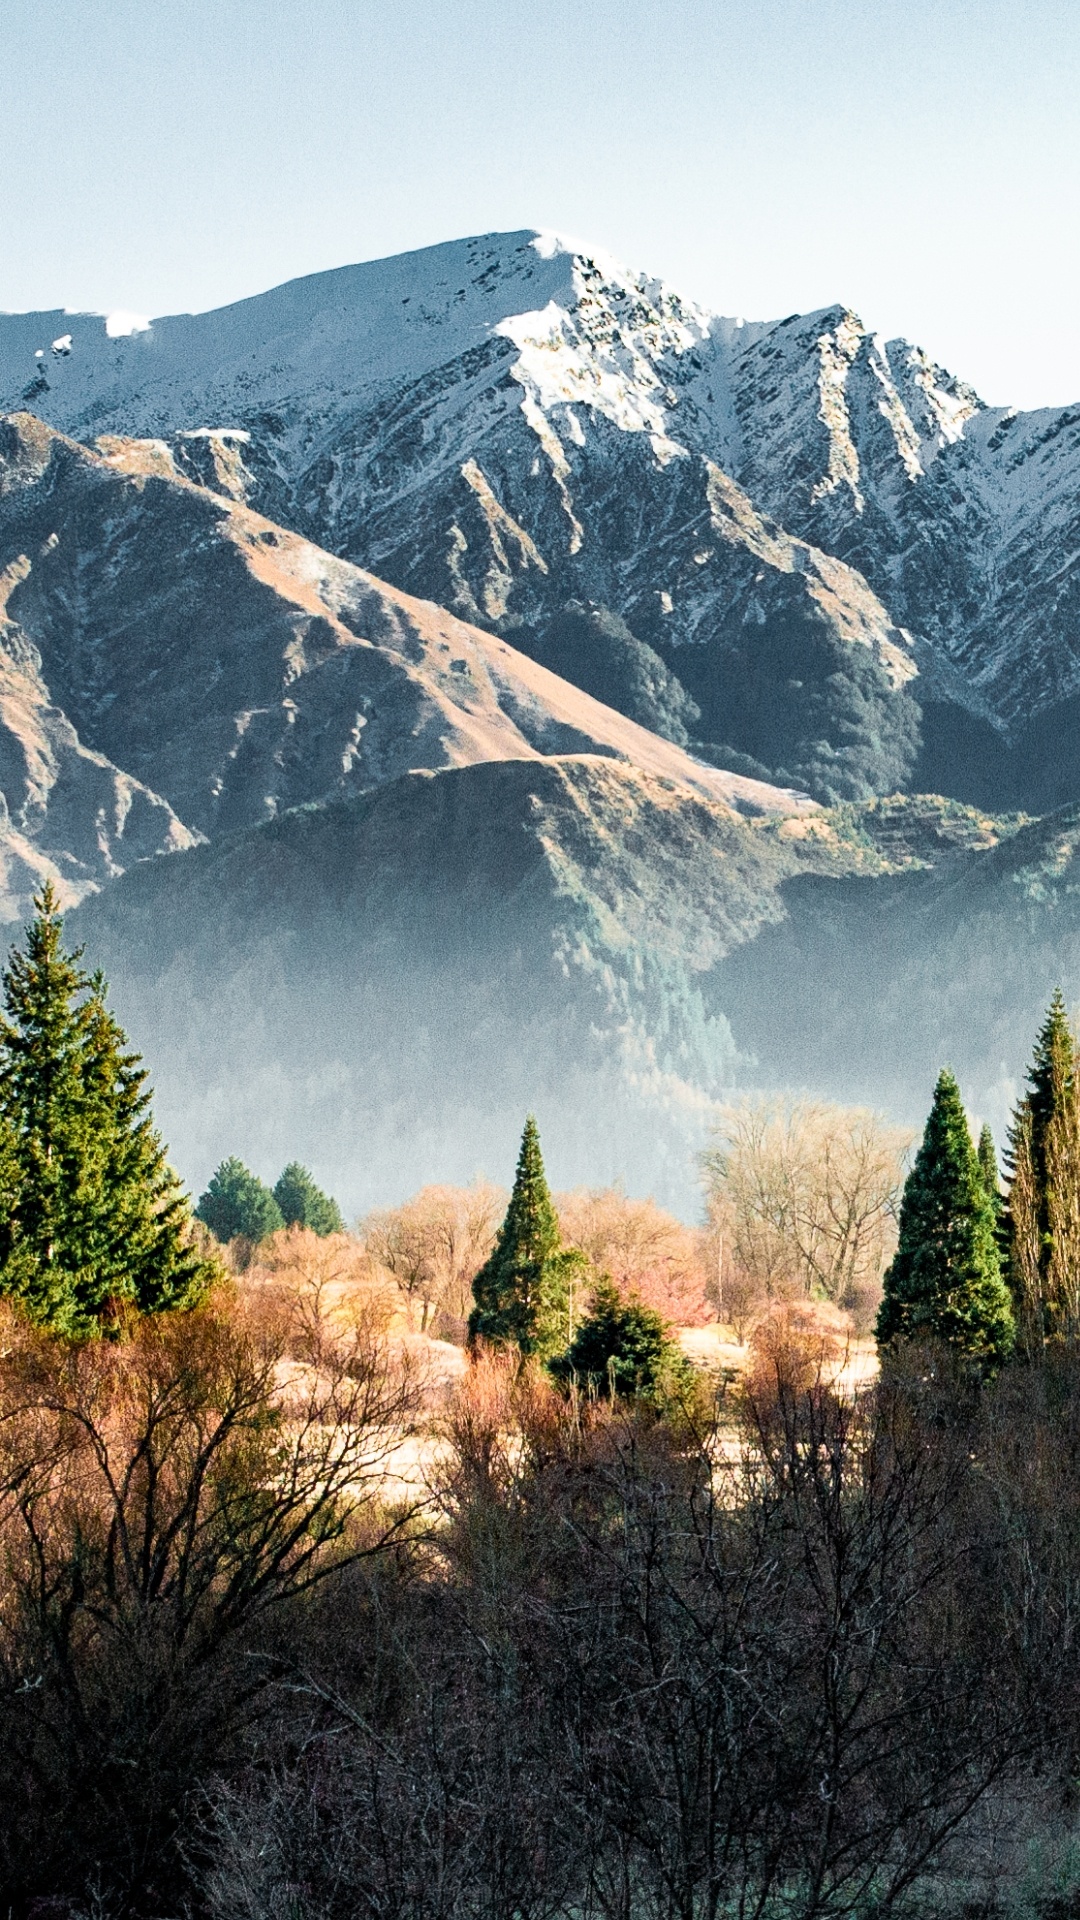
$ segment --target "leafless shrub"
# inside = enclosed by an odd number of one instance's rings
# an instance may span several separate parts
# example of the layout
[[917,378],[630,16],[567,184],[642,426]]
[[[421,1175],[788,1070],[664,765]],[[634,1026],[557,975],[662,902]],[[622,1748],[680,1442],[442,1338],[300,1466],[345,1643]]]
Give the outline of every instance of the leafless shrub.
[[178,1870],[175,1847],[189,1793],[216,1768],[229,1765],[266,1689],[272,1622],[351,1556],[371,1553],[397,1536],[405,1517],[381,1511],[382,1467],[410,1414],[414,1388],[366,1325],[321,1319],[313,1299],[262,1290],[245,1300],[225,1288],[199,1312],[147,1318],[122,1342],[67,1346],[8,1318],[0,1367],[0,1776],[7,1813],[0,1825],[0,1872],[10,1901],[25,1887],[63,1895],[98,1872],[121,1893],[171,1902]]
[[750,1362],[745,1375],[745,1390],[760,1408],[781,1396],[804,1395],[822,1387],[831,1388],[849,1352],[852,1330],[850,1317],[829,1303],[804,1300],[776,1301],[757,1319],[750,1337]]
[[504,1191],[479,1180],[469,1187],[431,1186],[396,1208],[373,1211],[360,1224],[361,1238],[372,1261],[393,1279],[404,1299],[411,1326],[420,1332],[430,1332],[463,1345],[471,1298],[471,1282],[489,1253],[507,1202]]
[[246,1268],[239,1281],[239,1293],[249,1312],[285,1310],[291,1317],[295,1339],[308,1348],[332,1334],[338,1339],[360,1335],[369,1341],[386,1335],[396,1308],[396,1290],[391,1280],[359,1240],[345,1233],[323,1236],[296,1224],[269,1236],[260,1246],[257,1259]]

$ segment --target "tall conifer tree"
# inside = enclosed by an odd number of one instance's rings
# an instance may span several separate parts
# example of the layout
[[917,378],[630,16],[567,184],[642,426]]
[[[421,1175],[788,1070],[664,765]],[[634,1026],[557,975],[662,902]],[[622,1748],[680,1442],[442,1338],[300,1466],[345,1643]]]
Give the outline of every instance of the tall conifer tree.
[[1007,1268],[1022,1349],[1032,1358],[1041,1353],[1046,1340],[1076,1340],[1080,1335],[1080,1080],[1076,1041],[1069,1024],[1061,990],[1054,994],[1036,1044],[1025,1095],[1017,1107],[1009,1133],[1010,1184],[1006,1220]]
[[153,1311],[191,1304],[204,1290],[212,1271],[190,1245],[187,1208],[150,1117],[146,1073],[105,1004],[105,982],[80,968],[82,950],[64,952],[57,898],[48,883],[35,901],[36,917],[27,931],[25,952],[14,949],[2,977],[5,1014],[0,1019],[0,1291],[18,1298],[33,1319],[76,1338],[117,1325],[126,1309]]
[[491,1255],[472,1283],[475,1303],[469,1322],[469,1341],[483,1340],[497,1346],[516,1346],[523,1355],[534,1354],[545,1360],[565,1348],[570,1338],[570,1290],[576,1270],[586,1265],[581,1254],[561,1249],[559,1225],[546,1180],[536,1122],[532,1114],[526,1119],[511,1199]]
[[993,1201],[996,1211],[1002,1199],[996,1150],[992,1132],[988,1124],[984,1124],[981,1130],[977,1150],[977,1154],[985,1188]]
[[877,1337],[882,1348],[904,1339],[940,1341],[985,1365],[995,1366],[1008,1357],[1014,1341],[1014,1325],[1008,1292],[1001,1274],[994,1206],[970,1134],[957,1083],[949,1070],[941,1071],[924,1135],[902,1197],[898,1250],[885,1276],[884,1297],[878,1318]]
[[274,1192],[237,1157],[231,1155],[218,1165],[195,1208],[195,1216],[224,1244],[239,1236],[254,1244],[281,1230],[286,1223]]

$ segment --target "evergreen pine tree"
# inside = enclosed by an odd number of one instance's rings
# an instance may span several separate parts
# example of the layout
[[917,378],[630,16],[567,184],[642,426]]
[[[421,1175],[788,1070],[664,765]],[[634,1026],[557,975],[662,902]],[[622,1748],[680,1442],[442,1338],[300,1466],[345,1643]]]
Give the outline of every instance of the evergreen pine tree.
[[996,1217],[1003,1204],[996,1150],[992,1132],[988,1124],[984,1124],[981,1130],[977,1150],[977,1155],[984,1186],[994,1204]]
[[523,1355],[535,1354],[544,1360],[565,1348],[570,1332],[570,1297],[575,1275],[586,1266],[582,1255],[561,1248],[559,1225],[546,1181],[536,1120],[531,1115],[526,1119],[511,1199],[491,1255],[473,1280],[474,1304],[468,1328],[470,1342],[481,1340],[497,1346],[516,1346]]
[[884,1296],[877,1323],[877,1340],[883,1349],[896,1341],[925,1339],[944,1343],[973,1359],[993,1367],[1009,1356],[1015,1334],[1008,1292],[1001,1274],[993,1204],[970,1134],[957,1083],[949,1070],[941,1071],[923,1138],[902,1196],[898,1250],[885,1276]]
[[636,1299],[624,1300],[609,1276],[603,1275],[595,1288],[589,1313],[581,1323],[566,1353],[555,1359],[549,1367],[554,1378],[565,1385],[575,1382],[585,1391],[600,1396],[659,1398],[666,1391],[688,1382],[693,1373],[662,1315]]
[[1007,1269],[1021,1347],[1032,1358],[1041,1353],[1046,1339],[1075,1340],[1080,1334],[1080,1078],[1076,1046],[1060,991],[1055,992],[1036,1044],[1026,1092],[1015,1112],[1009,1134],[1009,1193],[1006,1218]]
[[65,953],[56,895],[48,882],[35,901],[36,917],[27,931],[25,952],[14,949],[2,977],[5,1013],[0,1018],[0,1291],[18,1298],[33,1319],[71,1337],[82,1337],[115,1327],[126,1309],[153,1311],[188,1306],[201,1296],[214,1271],[191,1246],[188,1210],[151,1119],[146,1073],[105,1004],[105,980],[81,969],[82,949]]
[[284,1168],[272,1191],[285,1226],[298,1225],[305,1227],[324,1237],[345,1230],[338,1204],[316,1185],[309,1170],[295,1161]]
[[224,1244],[239,1236],[256,1244],[270,1234],[281,1229],[285,1223],[274,1193],[236,1157],[229,1157],[218,1166],[195,1209],[196,1217]]

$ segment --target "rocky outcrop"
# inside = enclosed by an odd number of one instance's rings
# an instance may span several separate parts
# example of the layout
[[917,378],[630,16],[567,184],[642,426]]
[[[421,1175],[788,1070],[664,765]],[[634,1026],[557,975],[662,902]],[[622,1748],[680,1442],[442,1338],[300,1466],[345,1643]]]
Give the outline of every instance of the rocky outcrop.
[[8,610],[12,593],[30,577],[33,562],[22,552],[0,570],[0,920],[15,918],[44,879],[52,879],[62,903],[72,904],[135,861],[193,846],[196,838],[160,795],[81,742],[67,715],[53,703],[43,678],[41,654]]

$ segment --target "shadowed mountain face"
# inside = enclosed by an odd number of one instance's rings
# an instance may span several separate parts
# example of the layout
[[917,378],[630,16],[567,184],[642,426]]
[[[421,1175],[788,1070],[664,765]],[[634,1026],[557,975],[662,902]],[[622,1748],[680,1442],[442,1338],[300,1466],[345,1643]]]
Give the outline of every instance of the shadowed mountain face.
[[693,1157],[716,1101],[746,1064],[704,987],[721,958],[783,912],[778,887],[792,873],[853,873],[882,864],[856,832],[814,813],[745,815],[687,786],[603,756],[493,762],[431,774],[411,773],[359,799],[303,810],[170,861],[145,864],[79,910],[72,923],[111,977],[117,1006],[154,1063],[160,1116],[180,1163],[197,1182],[236,1142],[260,1166],[287,1159],[296,1138],[347,1206],[371,1204],[432,1176],[469,1179],[478,1167],[499,1171],[529,1106],[540,1114],[547,1149],[562,1181],[625,1179],[692,1212],[696,1201]]
[[1076,809],[1027,826],[940,800],[899,800],[820,813],[739,815],[721,802],[609,758],[576,756],[410,774],[358,799],[300,811],[169,860],[146,863],[81,907],[73,924],[112,977],[117,1004],[154,1061],[160,1115],[182,1166],[198,1182],[233,1144],[267,1170],[284,1161],[295,1138],[348,1207],[371,1205],[432,1176],[463,1179],[502,1168],[525,1109],[535,1108],[560,1181],[624,1179],[693,1217],[697,1203],[694,1156],[721,1101],[741,1086],[808,1088],[846,1101],[880,1103],[911,1125],[921,1121],[940,1063],[952,1062],[974,1109],[1001,1130],[1049,991],[1080,972]]
[[739,1045],[756,1055],[758,1077],[764,1085],[809,1084],[836,1098],[873,1096],[914,1121],[924,1112],[941,1063],[953,1065],[971,1107],[1001,1129],[1019,1092],[1034,1038],[1054,988],[1062,985],[1073,1008],[1080,995],[1080,810],[1074,805],[1008,832],[992,847],[939,852],[936,861],[882,877],[833,879],[799,878],[784,890],[785,917],[770,924],[749,949],[733,952],[717,971],[715,989]]
[[[991,805],[1059,803],[1075,790],[1072,706],[1080,696],[1077,514],[1080,414],[1068,408],[1027,415],[991,408],[914,346],[873,336],[846,308],[752,326],[718,318],[658,282],[540,235],[521,233],[460,242],[300,281],[216,313],[166,319],[127,339],[109,340],[101,319],[56,314],[0,317],[0,403],[25,404],[84,441],[108,433],[155,435],[180,472],[249,503],[327,548],[508,637],[539,659],[556,646],[566,674],[573,650],[550,636],[572,603],[599,617],[579,628],[580,682],[673,738],[697,738],[725,765],[755,764],[828,800],[928,785]],[[629,660],[612,648],[609,617],[624,624]],[[699,711],[696,718],[662,673],[664,665]]]

